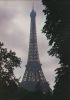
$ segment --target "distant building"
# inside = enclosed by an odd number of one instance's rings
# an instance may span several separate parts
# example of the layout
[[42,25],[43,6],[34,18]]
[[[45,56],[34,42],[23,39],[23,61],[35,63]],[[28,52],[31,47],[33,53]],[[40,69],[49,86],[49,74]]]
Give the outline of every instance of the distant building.
[[33,8],[30,14],[31,20],[30,36],[29,51],[28,55],[28,59],[25,72],[22,80],[21,85],[23,88],[28,90],[29,91],[38,91],[47,92],[51,92],[51,90],[48,83],[45,78],[42,70],[41,65],[39,58],[38,49],[37,43],[36,28],[36,13],[34,9],[35,8]]

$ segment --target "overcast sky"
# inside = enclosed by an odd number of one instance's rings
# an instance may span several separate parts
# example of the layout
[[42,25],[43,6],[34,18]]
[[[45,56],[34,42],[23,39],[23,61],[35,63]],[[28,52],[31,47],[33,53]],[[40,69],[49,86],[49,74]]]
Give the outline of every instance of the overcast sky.
[[[25,66],[27,63],[28,53],[29,43],[30,27],[30,13],[32,9],[32,0],[0,0],[0,41],[4,42],[5,46],[6,47],[10,50],[11,49],[16,52],[17,56],[20,57],[21,57],[22,61],[22,65],[21,69],[17,69],[15,70],[15,74],[18,78],[19,77],[21,76],[21,80],[22,78],[25,70]],[[42,33],[42,29],[45,21],[45,17],[42,11],[44,7],[43,6],[41,2],[41,0],[34,0],[34,2],[35,10],[37,14],[36,19],[37,35],[38,41],[38,45],[40,60],[44,74],[47,80],[47,82],[48,80],[52,89],[53,89],[54,82],[55,78],[55,74],[54,70],[58,67],[59,67],[58,63],[58,59],[57,59],[54,57],[50,57],[47,52],[49,49],[48,42],[46,37],[44,33]]]

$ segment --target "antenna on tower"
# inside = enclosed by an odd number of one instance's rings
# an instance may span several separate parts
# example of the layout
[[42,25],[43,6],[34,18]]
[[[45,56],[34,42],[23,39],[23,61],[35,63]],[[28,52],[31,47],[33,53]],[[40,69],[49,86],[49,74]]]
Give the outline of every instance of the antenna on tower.
[[34,0],[32,0],[32,8],[34,11]]

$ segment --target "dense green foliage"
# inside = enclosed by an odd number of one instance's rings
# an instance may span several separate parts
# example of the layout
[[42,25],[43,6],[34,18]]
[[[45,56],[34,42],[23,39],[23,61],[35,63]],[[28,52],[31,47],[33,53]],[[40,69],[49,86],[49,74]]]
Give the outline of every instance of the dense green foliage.
[[14,97],[16,91],[18,87],[18,81],[15,77],[14,73],[14,69],[17,67],[20,67],[20,62],[21,62],[20,58],[17,57],[15,53],[16,52],[9,51],[5,48],[3,47],[3,43],[0,42],[0,100],[10,100],[8,99],[12,100],[12,97],[13,99],[14,100],[13,96]]
[[49,45],[53,46],[52,47],[49,52],[50,55],[55,56],[60,59],[60,62],[59,62],[61,65],[61,67],[56,70],[58,72],[56,73],[57,75],[55,83],[56,82],[54,89],[54,93],[53,98],[54,96],[56,100],[70,100],[70,84],[69,86],[70,82],[70,11],[69,13],[70,7],[70,0],[42,0],[44,7],[45,5],[44,13],[46,16],[46,21],[44,27],[43,26],[43,31],[46,35],[49,40]]

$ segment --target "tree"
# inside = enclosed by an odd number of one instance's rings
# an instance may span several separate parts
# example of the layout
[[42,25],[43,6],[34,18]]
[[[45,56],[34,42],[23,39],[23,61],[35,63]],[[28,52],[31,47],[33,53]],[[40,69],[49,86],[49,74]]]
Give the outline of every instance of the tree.
[[51,96],[53,96],[49,93],[43,93],[43,92],[39,90],[40,91],[33,91],[35,92],[31,91],[28,91],[23,88],[20,87],[18,92],[17,95],[17,100],[25,100],[23,99],[28,100],[46,100],[47,97],[47,100],[51,100]]
[[[7,97],[7,100],[8,100],[9,97],[12,97],[12,95],[15,91],[17,89],[18,83],[18,79],[15,78],[14,71],[15,68],[20,67],[21,59],[16,56],[16,53],[11,51],[10,49],[10,51],[6,50],[8,49],[3,47],[3,43],[1,41],[0,44],[0,99],[2,100],[6,100]],[[11,100],[11,98],[9,99]]]
[[[69,47],[70,41],[70,12],[69,14],[70,6],[70,1],[68,0],[42,0],[42,1],[45,6],[44,13],[46,16],[46,20],[45,24],[43,28],[43,31],[46,35],[49,40],[49,45],[53,46],[52,47],[49,51],[49,54],[53,56],[55,56],[60,59],[61,68],[59,68],[55,71],[57,71],[56,84],[54,88],[54,94],[56,94],[57,100],[58,100],[58,97],[61,100],[63,100],[60,98],[65,98],[63,99],[68,100],[70,99],[69,92],[70,94],[70,84],[69,86],[70,80],[70,73],[69,75],[70,71],[70,45]],[[68,98],[69,96],[69,99]]]
[[69,45],[70,41],[70,36],[69,31],[70,33],[70,27],[69,29],[70,25],[70,13],[68,11],[70,8],[70,1],[68,0],[63,0],[65,1],[61,0],[43,0],[43,4],[45,5],[45,9],[44,12],[46,16],[46,20],[45,25],[43,29],[43,32],[46,33],[47,38],[50,40],[49,43],[49,45],[52,45],[52,48],[49,52],[50,55],[54,55],[59,58],[60,58],[60,63],[62,63],[66,65],[67,65],[69,64],[70,66],[70,62],[68,58],[70,58],[70,52],[69,54],[70,49]]
[[54,100],[60,100],[58,99],[63,100],[69,100],[70,98],[70,70],[67,66],[67,68],[63,66],[63,67],[57,69],[57,75],[55,83],[56,81],[56,83],[54,87],[54,92],[53,90],[54,95],[52,96],[56,99]]

